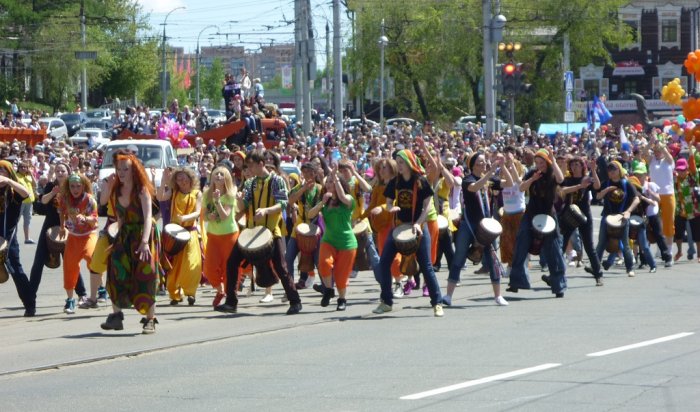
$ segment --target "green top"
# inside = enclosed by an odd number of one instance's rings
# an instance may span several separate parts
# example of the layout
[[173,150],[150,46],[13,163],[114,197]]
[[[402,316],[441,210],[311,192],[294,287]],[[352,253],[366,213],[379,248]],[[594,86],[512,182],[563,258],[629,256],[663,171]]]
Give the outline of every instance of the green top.
[[354,207],[355,201],[354,198],[350,207],[341,202],[335,207],[324,206],[322,211],[326,229],[323,236],[322,241],[331,245],[337,250],[348,250],[357,248],[357,241],[352,229],[351,215]]
[[213,220],[209,220],[209,214],[216,212],[216,208],[213,202],[211,203],[205,200],[205,218],[208,222],[207,229],[207,233],[215,235],[225,235],[237,232],[238,228],[235,219],[235,206],[236,200],[233,196],[225,195],[220,197],[220,200],[223,206],[231,206],[231,212],[228,218],[222,221],[217,215],[217,218]]

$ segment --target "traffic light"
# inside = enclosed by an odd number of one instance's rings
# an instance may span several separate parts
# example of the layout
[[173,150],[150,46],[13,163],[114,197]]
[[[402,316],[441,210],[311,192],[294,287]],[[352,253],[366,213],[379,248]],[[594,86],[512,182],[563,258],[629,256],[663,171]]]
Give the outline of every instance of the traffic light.
[[509,62],[502,65],[501,76],[501,82],[502,86],[503,94],[507,96],[513,96],[517,93],[517,89],[515,76],[517,67],[513,62]]
[[514,79],[516,94],[521,95],[527,95],[532,92],[533,88],[532,84],[527,83],[527,75],[524,71],[523,63],[519,63],[515,65]]
[[504,99],[497,101],[497,117],[502,120],[507,120],[509,117],[509,112],[508,101]]

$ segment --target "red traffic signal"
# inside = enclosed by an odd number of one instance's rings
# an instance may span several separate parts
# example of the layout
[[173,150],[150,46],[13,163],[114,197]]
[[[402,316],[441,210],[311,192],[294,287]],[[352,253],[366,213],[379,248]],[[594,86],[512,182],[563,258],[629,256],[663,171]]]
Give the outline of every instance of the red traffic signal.
[[516,65],[513,63],[507,63],[502,66],[502,70],[504,75],[510,76],[514,74],[516,70]]

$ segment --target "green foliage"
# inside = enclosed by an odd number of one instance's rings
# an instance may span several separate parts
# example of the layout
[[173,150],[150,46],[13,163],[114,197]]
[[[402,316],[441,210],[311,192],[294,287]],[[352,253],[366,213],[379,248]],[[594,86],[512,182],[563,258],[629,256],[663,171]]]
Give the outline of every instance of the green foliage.
[[201,98],[208,98],[212,102],[217,102],[221,99],[222,93],[221,95],[222,84],[225,74],[225,70],[221,59],[217,58],[212,60],[211,66],[208,69],[203,67],[201,68],[202,74],[202,78],[200,84],[200,92]]

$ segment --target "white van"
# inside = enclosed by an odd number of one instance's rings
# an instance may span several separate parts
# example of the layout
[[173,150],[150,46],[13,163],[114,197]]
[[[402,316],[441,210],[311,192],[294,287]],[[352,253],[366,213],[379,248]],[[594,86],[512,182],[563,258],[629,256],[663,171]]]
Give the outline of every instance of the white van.
[[113,163],[113,154],[120,149],[126,149],[134,152],[150,176],[150,168],[155,168],[156,177],[155,182],[156,186],[160,185],[164,170],[168,167],[177,167],[178,163],[175,151],[168,140],[148,139],[144,140],[115,140],[108,143],[103,147],[103,163],[99,173],[100,182],[115,172],[115,167]]

